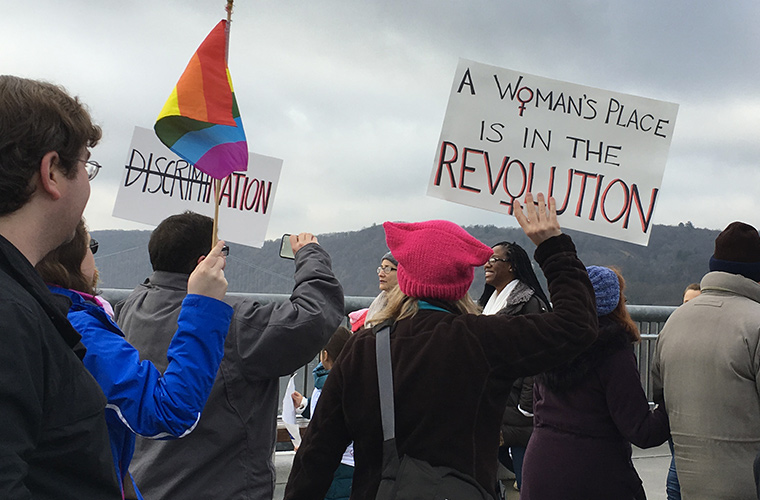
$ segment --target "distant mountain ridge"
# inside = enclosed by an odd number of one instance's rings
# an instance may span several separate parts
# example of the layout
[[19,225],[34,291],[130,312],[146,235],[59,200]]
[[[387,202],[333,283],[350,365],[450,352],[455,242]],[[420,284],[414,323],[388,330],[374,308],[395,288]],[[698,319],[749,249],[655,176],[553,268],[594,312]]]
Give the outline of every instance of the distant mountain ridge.
[[[654,225],[648,248],[569,230],[584,264],[615,266],[623,273],[627,283],[626,295],[630,304],[645,305],[679,305],[683,288],[690,283],[699,281],[708,270],[708,261],[713,252],[715,238],[720,231],[696,228],[688,223],[675,226]],[[318,235],[319,242],[332,256],[334,272],[342,284],[346,295],[357,296],[373,296],[378,293],[376,269],[387,248],[382,225],[374,225],[357,231]],[[293,285],[293,262],[279,257],[279,241],[267,241],[261,250],[232,244],[226,272],[230,292],[289,293]],[[91,233],[101,244],[96,259],[101,278],[100,286],[106,288],[134,288],[151,274],[147,248],[150,231],[101,230]],[[464,227],[470,234],[489,245],[502,241],[513,241],[524,247],[532,257],[535,247],[519,229],[480,225]],[[477,269],[470,293],[475,300],[480,296],[484,283],[482,269]],[[536,265],[537,274],[544,284],[543,276]]]

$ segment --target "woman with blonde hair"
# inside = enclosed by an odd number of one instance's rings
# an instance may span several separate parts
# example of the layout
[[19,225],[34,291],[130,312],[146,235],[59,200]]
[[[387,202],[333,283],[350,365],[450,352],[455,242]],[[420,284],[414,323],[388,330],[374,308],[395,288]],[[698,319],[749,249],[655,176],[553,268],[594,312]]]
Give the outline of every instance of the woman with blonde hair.
[[512,383],[520,375],[536,373],[554,366],[576,355],[595,338],[597,329],[591,284],[569,236],[561,234],[553,198],[547,208],[542,194],[534,206],[532,194],[526,197],[524,210],[517,201],[514,210],[521,226],[536,245],[536,261],[542,266],[555,307],[554,312],[526,316],[481,315],[468,293],[476,267],[482,266],[494,252],[454,223],[440,220],[412,223],[385,222],[386,242],[397,262],[398,289],[390,292],[387,305],[375,319],[381,323],[353,334],[325,382],[316,414],[294,459],[284,499],[322,499],[348,442],[354,441],[355,467],[351,499],[375,499],[385,474],[383,460],[384,438],[378,382],[376,340],[377,332],[389,333],[395,424],[395,444],[399,457],[408,456],[436,466],[445,466],[471,478],[485,497],[495,497],[499,427]]

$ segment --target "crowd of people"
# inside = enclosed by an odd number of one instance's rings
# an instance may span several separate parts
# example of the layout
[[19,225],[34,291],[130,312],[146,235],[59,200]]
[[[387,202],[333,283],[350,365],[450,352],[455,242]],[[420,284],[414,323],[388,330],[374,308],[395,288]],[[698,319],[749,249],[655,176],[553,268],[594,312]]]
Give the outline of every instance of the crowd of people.
[[[760,233],[743,222],[733,222],[717,237],[708,272],[699,284],[691,285],[659,336],[653,362],[655,404],[652,408],[641,385],[634,349],[641,336],[626,307],[625,279],[617,268],[582,264],[571,238],[560,229],[554,199],[529,193],[514,205],[515,218],[535,247],[534,258],[547,282],[545,294],[526,249],[506,241],[487,246],[450,221],[385,222],[387,250],[377,270],[380,293],[367,310],[351,312],[347,330],[343,290],[332,270],[330,257],[312,233],[292,235],[295,285],[287,301],[266,304],[227,294],[225,242],[213,240],[213,219],[189,211],[166,218],[152,233],[148,247],[153,273],[114,308],[97,293],[97,246],[81,217],[100,166],[89,158],[102,133],[80,101],[52,83],[0,75],[0,342],[0,497],[11,499],[273,499],[275,484],[274,463],[280,379],[319,356],[311,398],[293,393],[293,403],[311,419],[287,480],[285,499],[386,498],[388,481],[398,472],[388,459],[378,380],[378,337],[389,332],[396,453],[458,472],[488,498],[504,497],[497,472],[501,464],[513,470],[523,500],[590,499],[645,499],[645,490],[633,464],[631,444],[647,449],[669,441],[673,455],[666,488],[669,499],[760,499]],[[475,270],[482,267],[487,284],[478,304],[469,295]]]

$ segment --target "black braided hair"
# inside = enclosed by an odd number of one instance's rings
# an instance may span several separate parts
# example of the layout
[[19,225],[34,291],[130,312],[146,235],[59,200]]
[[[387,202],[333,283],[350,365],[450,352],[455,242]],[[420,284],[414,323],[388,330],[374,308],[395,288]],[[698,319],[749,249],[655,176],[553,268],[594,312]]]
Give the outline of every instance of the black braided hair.
[[[538,280],[532,266],[530,258],[525,250],[519,244],[512,242],[503,241],[491,246],[492,248],[499,247],[505,247],[507,260],[512,267],[515,278],[519,280],[531,288],[534,292],[546,305],[549,311],[551,309],[551,305]],[[480,306],[484,307],[495,290],[492,285],[486,284],[483,293],[478,301]]]

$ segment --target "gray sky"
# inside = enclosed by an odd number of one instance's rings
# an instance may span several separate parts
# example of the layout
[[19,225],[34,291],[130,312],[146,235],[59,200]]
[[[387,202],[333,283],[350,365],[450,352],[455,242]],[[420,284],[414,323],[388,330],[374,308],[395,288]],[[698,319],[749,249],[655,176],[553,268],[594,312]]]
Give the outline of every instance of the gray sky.
[[[229,64],[251,151],[285,160],[267,236],[271,240],[286,232],[330,232],[354,230],[387,220],[449,219],[460,224],[516,225],[513,218],[425,196],[456,65],[460,57],[558,80],[678,103],[680,107],[654,223],[675,224],[689,220],[699,227],[721,229],[737,218],[760,227],[757,198],[760,187],[760,57],[760,5],[757,1],[697,2],[674,0],[535,2],[495,0],[272,1],[237,0],[233,16]],[[60,83],[88,104],[96,121],[103,127],[105,137],[92,156],[105,167],[93,184],[93,192],[85,214],[92,229],[151,227],[110,217],[135,125],[150,128],[174,85],[202,39],[224,15],[224,0],[38,1],[34,3],[0,0],[0,72]]]

